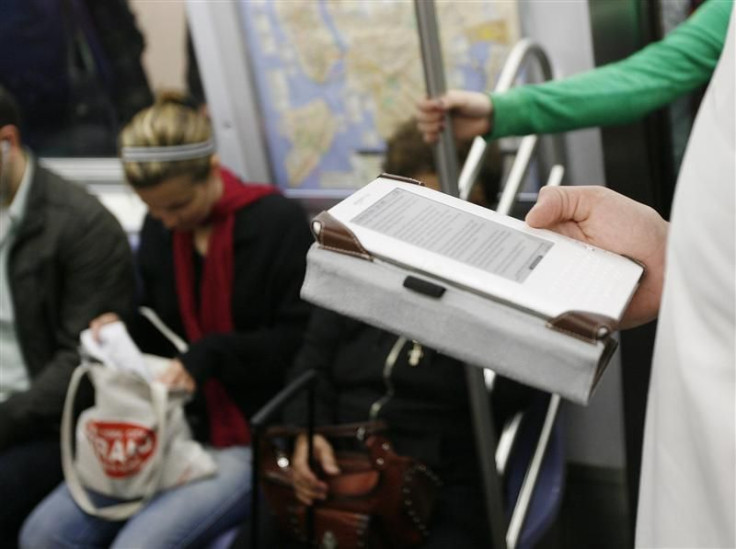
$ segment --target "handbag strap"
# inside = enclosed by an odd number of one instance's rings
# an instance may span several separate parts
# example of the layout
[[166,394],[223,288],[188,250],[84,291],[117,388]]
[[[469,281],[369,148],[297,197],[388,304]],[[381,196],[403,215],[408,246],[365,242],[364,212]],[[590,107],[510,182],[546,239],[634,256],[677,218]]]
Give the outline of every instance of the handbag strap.
[[[382,421],[370,421],[368,422],[362,422],[334,425],[318,426],[314,428],[314,433],[333,438],[355,438],[359,440],[363,440],[368,436],[384,432],[387,428],[386,424]],[[265,438],[292,437],[306,432],[303,427],[291,426],[272,426],[265,432]]]
[[[111,521],[125,520],[139,511],[155,494],[159,486],[161,477],[163,473],[163,447],[160,445],[153,458],[152,468],[154,472],[152,481],[148,483],[144,494],[137,500],[103,507],[99,507],[94,504],[82,484],[73,461],[71,440],[73,427],[72,422],[74,401],[82,378],[90,373],[92,368],[92,364],[87,363],[79,365],[72,374],[64,405],[61,428],[61,440],[62,466],[67,486],[75,502],[88,514]],[[160,441],[165,441],[166,425],[167,391],[165,386],[158,382],[149,383],[152,399],[152,403],[158,426],[158,434]]]
[[161,332],[177,350],[181,354],[186,353],[188,349],[188,344],[164,323],[153,309],[141,305],[138,310],[142,316],[146,318],[151,324]]

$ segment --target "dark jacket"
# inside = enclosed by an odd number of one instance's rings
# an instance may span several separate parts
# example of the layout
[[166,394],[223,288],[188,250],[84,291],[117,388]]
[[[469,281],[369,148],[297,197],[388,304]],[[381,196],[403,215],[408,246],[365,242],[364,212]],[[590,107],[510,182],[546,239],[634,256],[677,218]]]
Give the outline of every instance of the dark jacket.
[[[306,254],[312,240],[305,215],[300,206],[277,193],[262,198],[236,212],[233,233],[234,257],[234,276],[231,306],[234,329],[231,333],[211,333],[191,344],[189,350],[179,358],[201,388],[207,379],[214,377],[220,381],[246,416],[250,416],[283,386],[286,371],[300,345],[309,315],[309,307],[299,296],[306,266]],[[141,231],[138,260],[144,304],[152,308],[165,324],[186,340],[186,335],[179,309],[175,280],[171,232],[158,221],[148,216]],[[174,356],[174,349],[139,318],[130,323],[133,337],[144,351],[164,356]],[[188,411],[189,419],[196,436],[201,440],[208,438],[203,402],[199,391]],[[195,273],[201,270],[201,259],[195,255]]]
[[[309,369],[316,369],[320,374],[316,395],[315,420],[317,424],[349,423],[369,420],[372,405],[383,399],[377,418],[385,421],[389,428],[389,435],[398,453],[410,455],[427,463],[447,481],[474,482],[480,473],[477,465],[471,414],[463,363],[425,347],[421,360],[413,367],[409,361],[409,353],[414,344],[409,340],[402,348],[391,371],[388,385],[386,379],[386,360],[397,340],[397,336],[329,311],[317,308],[314,312],[290,379]],[[497,428],[514,412],[526,406],[534,391],[530,389],[499,376],[492,401]],[[285,419],[289,424],[304,425],[306,416],[306,397],[286,408]],[[391,398],[385,398],[389,391],[389,384],[392,390]]]
[[0,405],[0,451],[20,440],[43,437],[57,432],[67,386],[73,369],[79,364],[78,348],[80,332],[87,327],[92,319],[106,311],[126,314],[133,301],[134,280],[131,251],[125,234],[116,219],[93,197],[81,188],[36,165],[23,220],[10,253],[8,267],[17,337],[31,380],[31,389],[11,397]]
[[153,98],[141,60],[145,44],[127,0],[3,0],[0,22],[0,83],[15,96],[24,115],[23,139],[38,153],[50,155],[115,155],[117,132],[139,111],[153,103]]

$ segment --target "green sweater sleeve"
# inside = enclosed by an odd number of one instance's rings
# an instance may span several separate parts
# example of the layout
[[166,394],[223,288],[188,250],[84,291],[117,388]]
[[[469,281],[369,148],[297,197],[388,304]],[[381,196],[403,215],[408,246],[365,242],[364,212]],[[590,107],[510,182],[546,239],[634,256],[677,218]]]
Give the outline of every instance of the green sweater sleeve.
[[725,42],[733,0],[709,0],[686,21],[660,41],[652,44],[624,60],[561,80],[541,84],[518,87],[502,93],[491,93],[494,112],[493,131],[486,138],[493,139],[508,136],[562,132],[585,127],[621,124],[633,121],[707,82],[713,73]]

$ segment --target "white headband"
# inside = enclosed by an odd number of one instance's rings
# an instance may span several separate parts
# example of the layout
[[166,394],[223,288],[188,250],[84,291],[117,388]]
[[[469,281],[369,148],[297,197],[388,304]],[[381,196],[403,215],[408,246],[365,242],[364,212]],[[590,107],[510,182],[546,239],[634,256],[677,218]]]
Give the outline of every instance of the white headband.
[[215,152],[215,146],[212,138],[206,141],[189,144],[170,146],[162,146],[148,147],[144,146],[130,147],[122,147],[120,153],[122,161],[127,162],[159,162],[178,161],[194,159],[209,156]]

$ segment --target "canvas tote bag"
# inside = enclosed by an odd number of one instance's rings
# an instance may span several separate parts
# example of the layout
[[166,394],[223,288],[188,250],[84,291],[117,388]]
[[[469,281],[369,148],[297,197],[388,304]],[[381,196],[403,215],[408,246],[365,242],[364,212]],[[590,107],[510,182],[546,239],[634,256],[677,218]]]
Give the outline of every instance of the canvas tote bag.
[[[211,455],[193,438],[182,408],[191,395],[183,391],[174,391],[155,380],[156,374],[169,364],[170,359],[140,354],[121,322],[102,327],[104,345],[96,344],[88,330],[82,334],[82,363],[72,375],[63,410],[61,435],[62,463],[67,486],[76,502],[86,513],[109,520],[125,520],[137,512],[157,493],[216,473],[216,465]],[[72,450],[73,413],[74,401],[80,381],[89,375],[95,391],[95,404],[80,415],[75,432],[76,452]],[[122,501],[102,508],[95,504],[87,489]],[[160,328],[180,350],[186,350],[186,344],[161,324]]]

